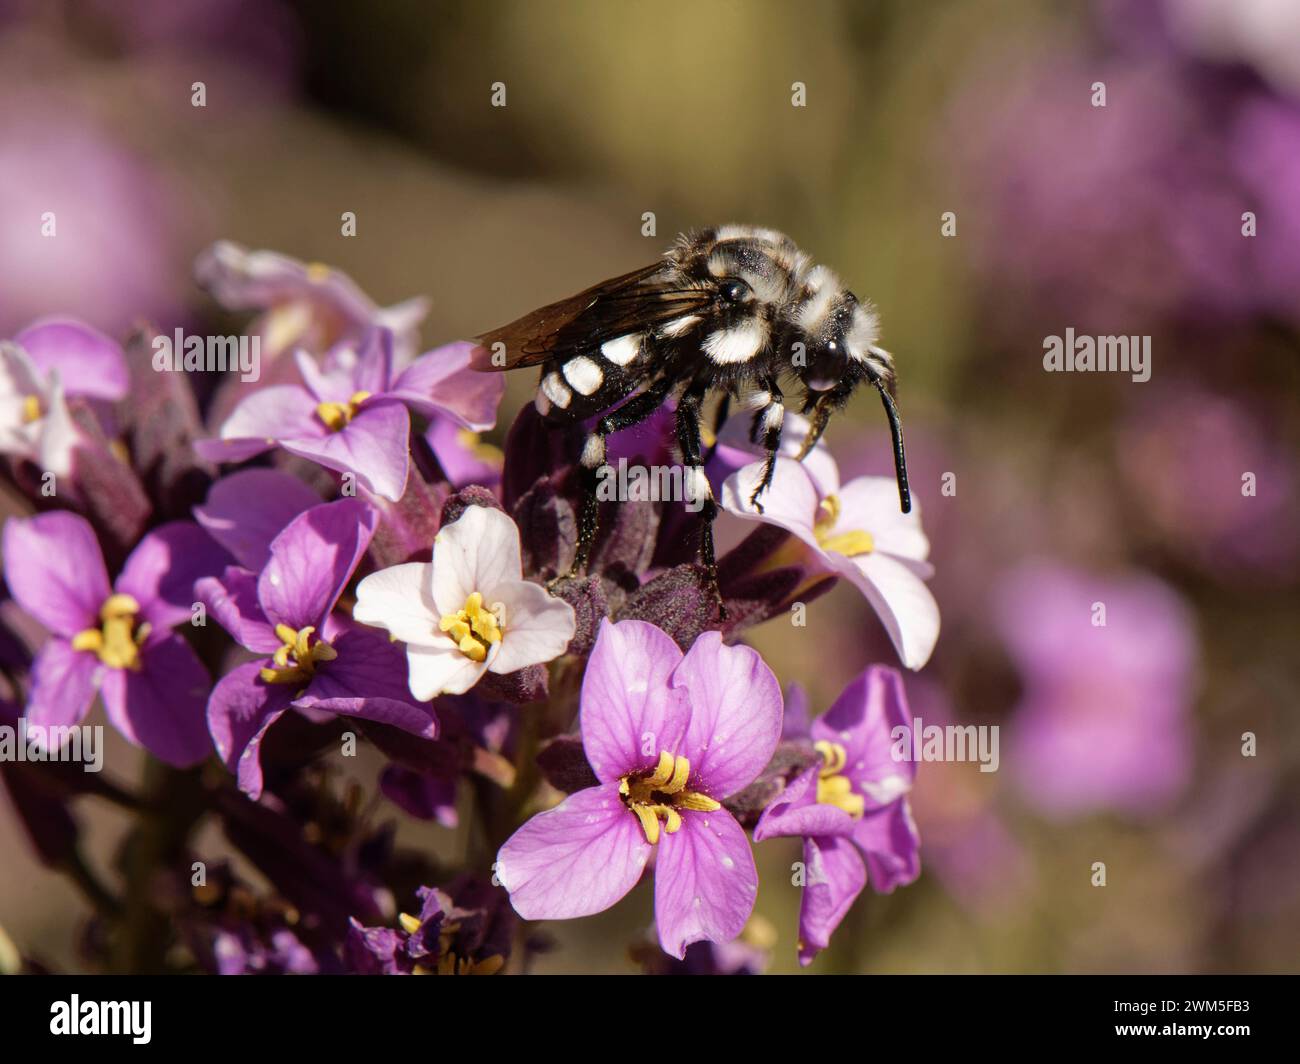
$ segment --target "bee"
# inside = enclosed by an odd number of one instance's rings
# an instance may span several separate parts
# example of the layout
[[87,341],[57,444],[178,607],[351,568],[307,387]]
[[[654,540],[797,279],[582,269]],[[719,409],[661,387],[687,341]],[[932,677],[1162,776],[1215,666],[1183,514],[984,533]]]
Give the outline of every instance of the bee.
[[849,291],[829,268],[816,264],[785,235],[766,228],[726,225],[683,233],[659,261],[605,281],[478,337],[473,365],[483,371],[541,367],[535,407],[545,420],[560,425],[597,419],[587,435],[581,457],[584,487],[573,573],[584,571],[597,530],[597,486],[609,435],[646,420],[670,397],[676,400],[675,435],[693,499],[703,499],[699,556],[717,593],[712,522],[718,511],[705,475],[701,421],[707,396],[719,393],[714,432],[726,419],[733,400],[753,411],[749,435],[766,452],[762,474],[750,500],[757,510],[773,477],[785,414],[781,381],[789,381],[811,426],[796,456],[801,462],[821,437],[830,418],[865,381],[879,392],[890,426],[901,511],[911,508],[900,419],[894,400],[894,358],[877,344],[879,322],[874,308]]

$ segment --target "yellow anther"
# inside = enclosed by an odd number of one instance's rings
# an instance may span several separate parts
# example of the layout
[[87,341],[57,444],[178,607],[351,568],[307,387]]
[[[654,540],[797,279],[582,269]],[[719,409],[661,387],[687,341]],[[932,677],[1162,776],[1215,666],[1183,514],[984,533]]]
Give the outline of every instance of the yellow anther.
[[660,830],[659,823],[654,807],[649,806],[638,803],[633,803],[630,808],[634,814],[638,817],[647,841],[651,845],[657,844]]
[[504,608],[498,603],[490,609],[484,607],[482,593],[475,591],[468,596],[463,609],[454,614],[443,615],[439,622],[439,629],[453,639],[462,653],[473,661],[480,662],[485,661],[489,646],[501,642],[504,628]]
[[457,431],[456,438],[458,443],[467,451],[476,458],[486,463],[498,465],[504,463],[504,450],[494,445],[483,442],[480,435],[472,430],[462,428]]
[[822,756],[823,764],[819,771],[822,777],[832,776],[841,772],[847,763],[847,752],[841,744],[823,740],[814,743],[814,749]]
[[39,420],[43,415],[43,411],[39,396],[33,394],[24,396],[22,418],[23,422],[28,424]]
[[659,841],[661,820],[664,832],[674,834],[683,824],[682,810],[708,812],[720,808],[720,803],[701,793],[685,790],[691,772],[689,759],[662,750],[654,770],[630,773],[620,779],[619,792],[628,808],[638,817],[648,843],[654,845]]
[[853,792],[851,783],[846,776],[835,775],[819,779],[817,783],[817,801],[822,804],[828,804],[841,809],[855,819],[863,816],[865,804],[863,796]]
[[690,774],[690,765],[688,759],[679,756],[675,760],[672,777],[661,789],[668,794],[676,794],[684,790]]
[[318,262],[313,262],[306,265],[305,270],[308,280],[314,283],[322,283],[328,280],[331,275],[331,269],[328,265]]
[[311,638],[316,631],[314,625],[297,630],[280,623],[275,628],[275,634],[282,644],[272,655],[273,666],[260,668],[259,675],[264,682],[274,684],[305,684],[310,681],[319,662],[337,659],[337,651],[328,643],[318,639],[313,645]]
[[147,622],[137,624],[136,619],[140,609],[138,601],[127,594],[113,594],[106,599],[99,612],[101,624],[99,628],[86,629],[74,635],[71,644],[74,650],[96,653],[102,663],[110,667],[137,670],[141,667],[139,649],[149,635],[151,627]]
[[357,414],[362,403],[370,397],[372,393],[365,391],[356,391],[346,403],[334,402],[323,402],[318,404],[315,411],[318,418],[332,431],[339,431],[348,425]]
[[654,789],[662,789],[673,777],[676,761],[673,755],[667,751],[662,751],[655,771],[644,781]]
[[834,530],[840,516],[842,508],[839,497],[833,494],[825,497],[819,504],[819,512],[814,524],[814,534],[818,543],[824,550],[836,552],[849,557],[870,553],[874,550],[874,540],[870,533],[863,530],[849,530],[836,533]]
[[400,913],[398,919],[399,923],[403,930],[410,934],[414,934],[420,929],[421,925],[420,920],[415,916],[405,913]]

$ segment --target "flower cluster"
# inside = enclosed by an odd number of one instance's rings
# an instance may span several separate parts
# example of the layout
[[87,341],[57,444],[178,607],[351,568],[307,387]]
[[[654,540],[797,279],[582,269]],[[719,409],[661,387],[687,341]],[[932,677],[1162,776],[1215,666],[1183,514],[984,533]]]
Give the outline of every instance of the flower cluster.
[[[907,802],[915,766],[896,756],[895,732],[912,727],[900,672],[871,665],[811,724],[743,633],[846,581],[874,610],[906,669],[924,666],[940,626],[919,514],[899,515],[892,479],[862,477],[843,483],[824,444],[801,462],[784,453],[761,510],[748,501],[763,462],[733,423],[724,429],[707,466],[725,514],[742,535],[718,560],[716,587],[694,555],[699,516],[669,501],[607,503],[586,571],[575,572],[581,427],[554,428],[525,406],[495,453],[477,438],[496,424],[503,378],[471,369],[467,342],[417,353],[422,300],[382,310],[336,270],[220,243],[200,259],[198,277],[227,309],[259,312],[248,332],[264,340],[261,378],[193,381],[151,363],[154,334],[145,328],[120,343],[73,319],[45,319],[0,345],[0,443],[9,490],[28,507],[3,526],[5,723],[22,719],[33,737],[27,765],[1,773],[42,859],[75,878],[96,904],[95,933],[84,936],[91,962],[215,971],[476,974],[526,970],[549,942],[521,922],[578,918],[615,906],[652,867],[659,961],[638,946],[646,970],[761,970],[773,937],[753,916],[760,881],[750,842],[786,835],[802,839],[799,960],[811,962],[867,883],[884,892],[917,878],[919,841]],[[74,800],[90,793],[117,803],[139,820],[122,853],[127,883],[156,919],[123,922],[121,899],[84,864]],[[114,729],[153,759],[138,791],[115,778],[70,771],[63,757],[98,696]],[[395,815],[455,826],[472,781],[475,841],[459,866],[395,845]],[[653,435],[611,439],[611,457],[653,451]],[[266,886],[245,883],[227,857],[233,849],[258,870]],[[205,823],[217,824],[228,849],[211,853]],[[377,776],[345,768],[352,756]]]

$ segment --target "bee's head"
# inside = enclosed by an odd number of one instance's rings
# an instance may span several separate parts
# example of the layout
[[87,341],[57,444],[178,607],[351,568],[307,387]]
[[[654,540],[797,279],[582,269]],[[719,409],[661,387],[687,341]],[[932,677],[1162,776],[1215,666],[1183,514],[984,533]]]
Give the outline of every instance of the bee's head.
[[803,346],[792,351],[792,368],[805,390],[805,404],[810,407],[821,399],[836,406],[841,405],[862,381],[878,379],[892,389],[893,367],[891,357],[876,345],[878,325],[875,313],[839,284],[835,276],[823,267],[815,267],[808,275],[804,296],[793,305],[790,317],[794,342]]

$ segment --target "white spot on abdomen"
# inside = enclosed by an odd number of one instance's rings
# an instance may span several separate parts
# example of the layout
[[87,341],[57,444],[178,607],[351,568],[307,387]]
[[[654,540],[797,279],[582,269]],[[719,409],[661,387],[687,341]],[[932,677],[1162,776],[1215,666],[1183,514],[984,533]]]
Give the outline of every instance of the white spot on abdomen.
[[640,334],[630,334],[605,342],[601,347],[601,355],[614,365],[622,367],[627,365],[636,358],[640,351],[642,338]]
[[598,390],[603,382],[603,374],[598,364],[591,359],[584,356],[578,356],[567,361],[563,367],[564,379],[583,396],[590,396]]
[[561,379],[558,373],[550,372],[542,379],[541,386],[542,391],[551,402],[562,409],[567,408],[572,398],[572,393]]

